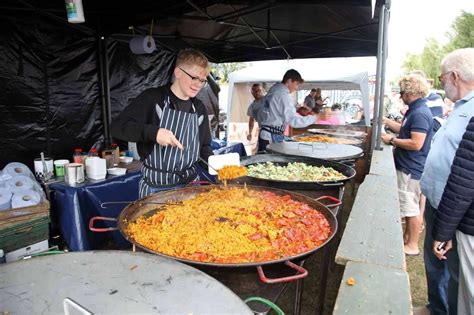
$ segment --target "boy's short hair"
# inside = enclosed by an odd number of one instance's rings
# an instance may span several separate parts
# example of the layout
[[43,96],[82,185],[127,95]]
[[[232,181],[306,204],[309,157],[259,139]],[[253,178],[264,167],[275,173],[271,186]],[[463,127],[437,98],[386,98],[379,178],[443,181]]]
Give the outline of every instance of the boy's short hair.
[[195,49],[190,48],[186,48],[179,51],[176,61],[176,67],[178,67],[182,65],[198,66],[204,69],[206,69],[208,75],[210,71],[209,68],[209,62],[206,56],[201,52]]
[[282,83],[286,83],[288,80],[297,81],[301,83],[305,82],[304,81],[299,72],[293,69],[289,69],[285,74],[282,80]]

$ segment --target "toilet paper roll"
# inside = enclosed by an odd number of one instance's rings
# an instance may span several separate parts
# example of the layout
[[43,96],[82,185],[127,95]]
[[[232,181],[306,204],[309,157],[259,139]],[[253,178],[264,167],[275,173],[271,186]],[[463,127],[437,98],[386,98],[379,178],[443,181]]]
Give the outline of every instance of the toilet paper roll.
[[35,186],[36,182],[29,177],[20,175],[14,177],[7,181],[7,189],[8,189],[13,193],[15,193],[22,190],[28,190],[33,189],[34,185]]
[[32,176],[32,172],[31,171],[25,164],[17,162],[11,162],[4,167],[3,172],[5,174],[7,174],[13,177],[20,175],[28,176]]
[[130,43],[130,47],[131,51],[135,54],[145,54],[152,53],[156,48],[156,46],[153,37],[149,36],[136,36],[131,39]]
[[11,201],[12,195],[11,191],[5,188],[0,188],[0,211],[3,210],[10,209],[11,207]]
[[16,208],[32,206],[39,204],[41,200],[41,196],[37,191],[33,190],[29,189],[31,190],[21,190],[14,193],[11,200],[11,204],[12,208]]

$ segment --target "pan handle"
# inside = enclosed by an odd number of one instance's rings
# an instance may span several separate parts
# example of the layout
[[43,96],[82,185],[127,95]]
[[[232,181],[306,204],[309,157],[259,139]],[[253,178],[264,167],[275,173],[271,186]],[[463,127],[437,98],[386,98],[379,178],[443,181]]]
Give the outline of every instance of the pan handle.
[[208,181],[192,181],[185,185],[188,186],[203,185],[210,185],[214,184]]
[[317,201],[320,201],[328,199],[329,200],[335,203],[331,204],[323,204],[328,208],[335,208],[341,205],[342,203],[342,201],[334,197],[325,195],[327,196],[322,196],[318,198],[314,199]]
[[94,222],[97,221],[117,221],[117,219],[115,218],[106,217],[96,216],[97,217],[92,217],[89,222],[89,230],[93,231],[94,232],[105,232],[118,230],[118,227],[99,228],[94,227]]
[[258,273],[260,278],[262,282],[271,284],[276,283],[285,283],[297,280],[304,278],[308,275],[308,271],[302,267],[289,261],[286,261],[285,264],[289,267],[297,271],[299,273],[297,275],[278,278],[273,278],[271,279],[266,277],[263,270],[262,266],[257,266]]
[[328,183],[321,182],[318,182],[318,184],[324,187],[328,187],[341,186],[345,183],[342,182]]

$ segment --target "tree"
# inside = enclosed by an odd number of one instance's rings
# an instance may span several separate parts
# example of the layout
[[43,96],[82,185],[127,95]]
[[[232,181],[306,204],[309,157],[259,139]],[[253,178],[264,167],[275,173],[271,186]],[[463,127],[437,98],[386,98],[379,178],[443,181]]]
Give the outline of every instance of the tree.
[[220,83],[228,83],[228,80],[229,74],[233,72],[247,67],[248,66],[244,63],[240,62],[235,62],[237,63],[232,63],[212,64],[211,66],[211,70],[216,76],[220,78]]
[[439,88],[439,83],[437,77],[439,73],[439,66],[442,58],[445,53],[443,48],[440,45],[437,40],[433,38],[428,38],[421,54],[407,54],[407,58],[403,65],[404,70],[407,72],[414,70],[422,70],[426,74],[427,78],[433,80],[433,84],[435,88]]
[[403,67],[406,72],[416,69],[421,69],[422,61],[421,55],[412,53],[407,53],[406,59],[403,64]]
[[474,46],[474,15],[466,12],[462,11],[461,15],[455,19],[451,26],[451,30],[446,33],[449,39],[449,43],[441,47],[437,40],[433,38],[428,38],[421,54],[408,53],[406,59],[403,64],[403,68],[407,72],[418,69],[419,70],[423,70],[426,74],[428,79],[432,79],[434,88],[440,89],[441,87],[438,77],[440,64],[445,55],[456,49]]
[[461,48],[474,47],[474,14],[462,11],[461,15],[453,22],[451,31],[447,33],[448,37],[450,40],[446,47],[448,51],[452,51]]

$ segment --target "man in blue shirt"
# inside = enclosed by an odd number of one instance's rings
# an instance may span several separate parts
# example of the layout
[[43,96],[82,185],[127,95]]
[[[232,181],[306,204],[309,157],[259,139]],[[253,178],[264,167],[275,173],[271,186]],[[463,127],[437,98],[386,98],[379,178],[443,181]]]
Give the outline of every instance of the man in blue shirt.
[[424,171],[421,180],[421,189],[427,200],[425,212],[426,232],[424,247],[424,256],[426,273],[428,285],[428,297],[429,303],[428,307],[433,314],[457,314],[459,260],[456,248],[456,240],[453,238],[453,249],[448,252],[445,260],[439,261],[432,251],[433,240],[432,231],[437,211],[451,168],[455,154],[470,119],[474,114],[474,48],[465,48],[453,51],[442,61],[440,80],[446,92],[446,97],[455,102],[454,109],[445,123],[434,136],[431,150],[427,158]]
[[419,182],[430,147],[431,139],[433,135],[433,122],[430,110],[426,104],[425,96],[428,89],[425,79],[417,75],[408,75],[401,78],[399,83],[400,87],[400,96],[404,103],[408,105],[408,109],[403,119],[401,124],[392,120],[384,118],[383,123],[387,125],[392,130],[399,133],[398,139],[388,134],[382,134],[382,139],[384,143],[395,146],[394,155],[397,177],[401,216],[406,218],[406,227],[404,233],[404,250],[406,255],[413,256],[417,256],[420,252],[418,247],[419,233],[423,220],[420,210],[420,205],[421,191]]
[[311,89],[309,94],[305,97],[304,102],[304,106],[305,106],[310,110],[312,110],[316,105],[315,101],[316,89],[312,88],[314,89]]

